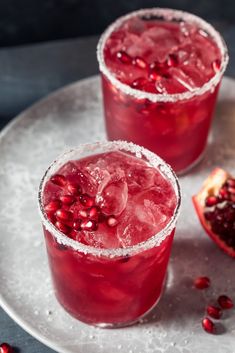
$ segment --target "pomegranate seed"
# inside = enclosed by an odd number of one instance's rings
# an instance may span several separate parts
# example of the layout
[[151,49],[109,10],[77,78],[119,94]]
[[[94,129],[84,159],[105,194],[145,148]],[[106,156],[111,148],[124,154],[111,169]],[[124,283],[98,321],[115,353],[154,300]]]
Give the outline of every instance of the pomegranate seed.
[[155,81],[153,82],[157,81],[160,81],[162,78],[158,71],[155,69],[150,69],[148,77],[150,81]]
[[235,187],[235,179],[229,178],[228,180],[227,178],[226,184],[231,187]]
[[75,199],[73,195],[64,195],[60,196],[60,199],[63,204],[70,205],[75,201]]
[[206,198],[205,204],[208,208],[209,207],[216,205],[218,202],[218,201],[217,197],[213,196],[210,196]]
[[58,209],[60,210],[57,210],[55,214],[58,220],[64,221],[68,221],[69,220],[72,218],[72,213],[63,209]]
[[74,195],[79,195],[81,192],[81,187],[77,184],[73,182],[69,182],[67,186],[67,189],[70,194],[76,196]]
[[93,220],[87,220],[82,222],[81,223],[81,229],[84,230],[90,231],[94,231],[98,229],[98,224]]
[[50,222],[54,224],[56,220],[54,213],[47,213],[47,218],[48,218]]
[[55,174],[57,175],[52,176],[50,180],[53,183],[61,187],[65,186],[65,185],[67,181],[65,177],[65,176],[59,174]]
[[140,77],[136,79],[132,82],[131,86],[136,89],[142,89],[147,82],[147,81],[144,77]]
[[139,57],[136,57],[132,62],[132,63],[142,69],[145,69],[147,67],[147,63],[146,62],[143,58]]
[[167,59],[167,66],[170,67],[174,67],[178,65],[178,59],[176,55],[174,54],[170,54]]
[[75,240],[76,240],[77,232],[75,229],[72,229],[69,234],[69,237]]
[[222,311],[219,307],[211,305],[209,305],[206,310],[207,310],[207,314],[210,316],[215,319],[220,319],[222,315]]
[[7,343],[2,343],[0,346],[0,353],[13,353],[13,348]]
[[81,230],[81,220],[77,220],[73,222],[72,227],[73,229],[77,231],[80,230]]
[[90,207],[94,205],[94,199],[87,194],[81,194],[79,197],[80,202],[83,206]]
[[111,216],[107,218],[107,224],[109,227],[113,227],[117,225],[118,224],[118,220],[113,216]]
[[58,200],[53,200],[49,202],[45,207],[45,211],[48,212],[55,212],[60,208],[61,204],[62,203]]
[[222,296],[219,296],[217,301],[218,301],[219,304],[222,309],[229,309],[233,308],[234,305],[232,299],[225,295],[220,295]]
[[223,200],[227,200],[229,198],[229,194],[227,190],[228,189],[223,188],[221,189],[220,189],[219,193],[219,197]]
[[80,216],[85,219],[86,218],[88,218],[88,212],[85,210],[79,210],[78,214],[79,212],[79,216]]
[[100,208],[97,206],[92,206],[88,211],[88,217],[91,219],[98,220],[100,212]]
[[217,59],[212,62],[212,67],[215,73],[219,71],[221,66],[221,63],[219,59]]
[[206,289],[206,288],[210,287],[210,279],[207,277],[200,277],[196,278],[194,282],[194,286],[198,289],[203,290],[201,289]]
[[56,228],[61,232],[65,234],[69,234],[70,228],[66,225],[63,223],[59,221],[58,220],[55,224]]
[[229,193],[234,194],[235,194],[235,187],[229,187],[228,190]]
[[202,326],[205,331],[209,333],[214,333],[215,331],[215,326],[213,322],[208,318],[207,317],[203,319],[202,322]]
[[118,51],[116,55],[119,60],[124,64],[130,64],[132,60],[132,58],[124,51]]

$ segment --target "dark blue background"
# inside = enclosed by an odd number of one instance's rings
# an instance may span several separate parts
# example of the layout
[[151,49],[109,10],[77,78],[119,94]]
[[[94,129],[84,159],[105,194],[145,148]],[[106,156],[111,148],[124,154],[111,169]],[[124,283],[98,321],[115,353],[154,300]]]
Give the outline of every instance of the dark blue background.
[[214,20],[225,21],[227,24],[235,22],[235,4],[233,0],[157,0],[64,0],[0,0],[0,46],[6,46],[58,39],[71,38],[79,36],[99,34],[103,31],[105,27],[117,17],[130,11],[144,7],[154,7],[154,6],[175,8],[189,11],[199,15],[210,21]]

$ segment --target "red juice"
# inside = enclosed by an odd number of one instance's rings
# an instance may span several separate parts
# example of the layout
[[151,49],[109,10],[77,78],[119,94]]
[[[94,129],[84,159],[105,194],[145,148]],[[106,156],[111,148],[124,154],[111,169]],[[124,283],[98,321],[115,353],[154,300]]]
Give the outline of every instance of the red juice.
[[148,151],[135,146],[136,154],[131,152],[132,147],[126,150],[121,148],[122,142],[105,143],[104,145],[114,147],[81,158],[81,153],[66,156],[64,163],[59,163],[57,168],[49,169],[44,179],[40,197],[43,216],[44,231],[53,282],[57,299],[68,312],[81,321],[104,327],[116,327],[133,323],[153,307],[160,297],[162,291],[174,233],[176,217],[179,204],[179,190],[174,174],[164,162],[158,159],[158,165],[153,166],[146,158],[158,158]]
[[204,150],[213,115],[220,82],[228,60],[226,47],[220,35],[207,23],[196,16],[179,11],[163,9],[149,9],[138,11],[123,17],[118,20],[106,30],[99,43],[97,52],[102,78],[104,109],[107,134],[110,140],[120,139],[134,142],[151,150],[158,154],[163,158],[179,173],[185,172],[199,160]]

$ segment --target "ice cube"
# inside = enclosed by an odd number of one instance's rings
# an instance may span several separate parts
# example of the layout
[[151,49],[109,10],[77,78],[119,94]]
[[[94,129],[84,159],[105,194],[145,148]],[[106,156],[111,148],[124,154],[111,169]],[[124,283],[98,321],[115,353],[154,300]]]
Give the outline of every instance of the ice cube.
[[129,190],[132,191],[143,190],[151,187],[154,186],[155,182],[155,176],[156,174],[154,169],[150,167],[147,167],[143,165],[139,165],[141,166],[131,166],[127,171],[127,181]]
[[193,81],[190,76],[185,73],[184,72],[182,69],[178,68],[172,68],[169,70],[172,77],[172,79],[173,79],[179,83],[185,88],[189,91],[193,91],[192,90],[197,87]]

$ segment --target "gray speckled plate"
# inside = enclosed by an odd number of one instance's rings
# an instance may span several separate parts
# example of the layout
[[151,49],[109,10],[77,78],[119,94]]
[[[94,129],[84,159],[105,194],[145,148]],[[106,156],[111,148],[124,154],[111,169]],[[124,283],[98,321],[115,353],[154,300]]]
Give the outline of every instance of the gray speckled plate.
[[[105,138],[101,107],[101,97],[98,77],[94,77],[71,85],[51,95],[23,113],[2,132],[0,140],[1,165],[0,178],[0,284],[0,302],[2,306],[14,320],[32,335],[58,352],[101,353],[119,352],[124,353],[202,353],[235,353],[235,310],[225,313],[218,335],[207,335],[201,328],[201,321],[206,303],[213,301],[219,293],[227,293],[234,297],[235,289],[234,273],[235,262],[220,251],[206,235],[199,224],[191,203],[191,195],[200,188],[202,182],[214,166],[219,165],[235,173],[235,80],[224,79],[221,90],[217,112],[204,160],[186,176],[180,178],[183,192],[183,205],[173,249],[166,291],[158,306],[150,316],[140,324],[127,328],[115,330],[107,330],[94,328],[81,323],[72,318],[57,304],[52,291],[37,206],[37,188],[41,177],[48,164],[67,146]],[[201,292],[192,288],[192,279],[199,275],[210,275],[212,282],[211,289]]]

